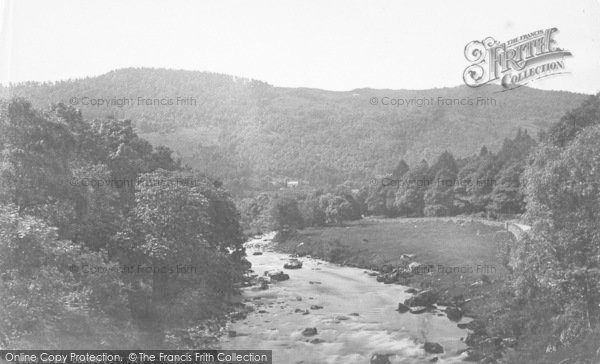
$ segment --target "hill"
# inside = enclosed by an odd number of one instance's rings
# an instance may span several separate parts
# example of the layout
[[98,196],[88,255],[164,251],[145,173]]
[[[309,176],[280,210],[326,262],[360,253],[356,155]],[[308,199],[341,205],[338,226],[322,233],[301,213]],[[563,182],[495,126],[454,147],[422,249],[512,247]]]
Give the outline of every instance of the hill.
[[[9,95],[28,98],[36,107],[45,107],[52,103],[62,102],[80,108],[87,119],[109,116],[132,119],[140,135],[153,143],[170,146],[189,165],[217,177],[244,185],[267,186],[276,178],[286,177],[306,180],[315,185],[334,185],[349,179],[363,182],[374,175],[389,173],[401,158],[412,164],[424,159],[431,160],[446,150],[460,158],[477,152],[484,144],[491,150],[498,150],[505,138],[513,136],[519,128],[527,129],[533,135],[558,121],[565,112],[581,104],[587,95],[566,92],[546,91],[524,87],[505,93],[498,85],[472,89],[465,86],[425,90],[385,90],[365,89],[337,92],[314,89],[275,87],[263,82],[225,75],[202,72],[145,68],[137,69],[130,68],[110,72],[101,76],[50,83],[24,83],[10,86]],[[91,105],[95,101],[104,105]]]

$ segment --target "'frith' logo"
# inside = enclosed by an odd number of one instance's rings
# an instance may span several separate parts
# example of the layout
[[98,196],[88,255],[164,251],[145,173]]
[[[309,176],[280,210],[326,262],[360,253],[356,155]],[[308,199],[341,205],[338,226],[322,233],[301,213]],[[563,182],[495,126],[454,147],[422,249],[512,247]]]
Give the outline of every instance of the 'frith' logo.
[[558,28],[551,28],[522,35],[503,43],[496,41],[492,36],[480,41],[473,41],[467,44],[464,51],[466,59],[473,64],[464,69],[463,78],[466,85],[472,87],[477,87],[498,80],[504,88],[509,89],[519,87],[537,79],[567,72],[565,70],[564,58],[573,55],[568,51],[557,47],[556,41],[552,38],[558,32]]

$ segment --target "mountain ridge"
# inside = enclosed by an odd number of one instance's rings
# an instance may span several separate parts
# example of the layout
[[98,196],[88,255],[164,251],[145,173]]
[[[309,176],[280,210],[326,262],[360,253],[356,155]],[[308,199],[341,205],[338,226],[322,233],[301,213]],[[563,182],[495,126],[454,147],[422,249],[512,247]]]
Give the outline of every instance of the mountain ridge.
[[[79,108],[87,119],[110,117],[131,119],[141,135],[155,144],[164,144],[173,149],[188,164],[222,179],[267,180],[277,175],[308,180],[315,184],[336,184],[348,179],[364,180],[373,175],[389,172],[401,158],[412,164],[422,159],[431,160],[446,149],[459,158],[474,154],[484,145],[496,151],[505,138],[512,137],[518,129],[526,129],[533,135],[558,121],[565,112],[578,106],[589,95],[563,91],[548,91],[524,87],[504,93],[499,85],[487,85],[475,90],[464,85],[422,90],[393,90],[365,88],[343,91],[273,86],[262,81],[216,73],[158,68],[126,68],[109,72],[100,76],[49,83],[21,82],[3,90],[12,96],[28,98],[37,108],[60,102]],[[195,99],[194,105],[138,105],[139,98],[177,101],[177,97]],[[129,98],[132,104],[123,106],[111,105],[95,106],[82,104],[84,97],[91,99]],[[476,103],[477,97],[495,99],[496,105],[438,104],[439,100],[471,100]],[[431,100],[431,104],[405,106],[406,100]],[[403,105],[389,105],[391,99]]]

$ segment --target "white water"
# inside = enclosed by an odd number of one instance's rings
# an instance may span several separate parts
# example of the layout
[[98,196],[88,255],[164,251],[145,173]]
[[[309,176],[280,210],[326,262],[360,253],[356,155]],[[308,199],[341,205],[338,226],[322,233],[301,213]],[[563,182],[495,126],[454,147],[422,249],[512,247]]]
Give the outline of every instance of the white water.
[[[438,363],[449,363],[460,362],[462,358],[457,356],[457,351],[466,347],[459,339],[467,334],[443,315],[432,313],[415,314],[407,313],[401,314],[396,311],[397,305],[411,295],[404,292],[408,287],[378,283],[361,269],[340,266],[314,259],[301,258],[304,264],[303,268],[295,270],[283,270],[291,276],[289,280],[271,284],[268,290],[260,290],[256,287],[244,288],[243,298],[246,304],[256,308],[245,320],[230,324],[228,330],[235,330],[239,336],[221,338],[222,349],[260,349],[273,350],[273,363],[316,363],[368,363],[373,353],[396,354],[390,357],[391,363],[428,363],[430,358],[439,357]],[[246,245],[249,259],[255,272],[261,276],[265,270],[281,270],[289,256],[270,251],[270,237],[249,241]],[[426,354],[422,348],[424,341],[438,342],[446,351],[442,354]],[[318,335],[310,337],[302,336],[301,331],[308,327],[317,327]],[[315,338],[323,339],[324,343],[314,344],[306,342]],[[309,310],[310,314],[295,313],[295,309]],[[311,310],[310,305],[322,305],[323,309]],[[254,251],[262,251],[263,255],[253,256]],[[338,316],[345,316],[348,320],[339,320]],[[268,313],[257,313],[264,309]],[[359,313],[351,317],[350,313]]]

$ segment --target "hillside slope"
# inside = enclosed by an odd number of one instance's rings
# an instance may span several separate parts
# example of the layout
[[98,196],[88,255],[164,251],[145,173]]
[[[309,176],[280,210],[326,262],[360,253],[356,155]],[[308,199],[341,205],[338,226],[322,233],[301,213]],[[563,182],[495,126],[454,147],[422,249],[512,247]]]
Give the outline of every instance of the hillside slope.
[[[446,149],[458,157],[474,154],[485,144],[492,150],[498,150],[504,138],[513,136],[517,128],[525,128],[533,135],[555,122],[567,111],[579,105],[587,95],[565,92],[545,91],[524,87],[504,93],[498,85],[472,89],[465,86],[426,90],[384,90],[360,89],[344,92],[336,92],[313,89],[275,87],[263,82],[204,72],[156,69],[129,69],[116,70],[97,77],[49,83],[28,83],[13,85],[9,91],[12,96],[27,97],[37,107],[44,107],[52,103],[63,102],[80,108],[86,118],[101,118],[109,115],[133,120],[141,135],[155,144],[163,144],[172,148],[190,165],[221,178],[266,181],[277,175],[307,180],[314,184],[337,184],[347,179],[364,180],[374,175],[389,172],[402,157],[411,164],[423,159],[431,160]],[[92,99],[102,99],[114,105],[83,105],[92,103]],[[171,101],[173,105],[151,105],[154,99]],[[392,99],[411,106],[383,105],[393,103]],[[477,97],[487,101],[487,105],[477,105]]]

